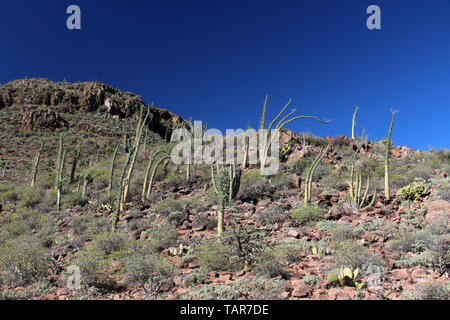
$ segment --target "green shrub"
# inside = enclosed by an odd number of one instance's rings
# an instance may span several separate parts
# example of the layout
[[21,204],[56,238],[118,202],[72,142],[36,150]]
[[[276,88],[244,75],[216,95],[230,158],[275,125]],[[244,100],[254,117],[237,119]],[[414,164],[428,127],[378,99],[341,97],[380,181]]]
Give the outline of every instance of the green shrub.
[[397,250],[405,252],[411,251],[416,253],[421,252],[431,247],[436,240],[436,237],[429,232],[420,230],[420,231],[402,232],[398,238],[392,240],[387,244],[387,248],[393,250]]
[[2,276],[3,281],[14,286],[21,286],[30,284],[33,281],[37,281],[44,278],[50,265],[50,254],[49,250],[43,247],[40,241],[35,237],[26,235],[13,239],[7,240],[4,245],[0,247],[0,270],[5,272]]
[[274,278],[279,276],[283,279],[289,279],[290,275],[287,271],[284,266],[276,257],[273,251],[268,249],[261,253],[257,260],[253,271],[258,275],[267,278]]
[[135,254],[127,259],[125,263],[125,272],[128,274],[131,284],[139,284],[144,290],[147,293],[157,296],[162,285],[172,280],[174,273],[174,267],[163,258],[159,256],[155,255]]
[[263,277],[255,277],[252,279],[242,279],[234,281],[229,285],[206,285],[193,289],[188,293],[180,297],[180,299],[185,300],[193,299],[196,300],[235,300],[239,299],[254,300],[282,300],[281,292],[286,291],[287,285],[287,280],[274,281],[269,280]]
[[209,230],[214,230],[217,226],[217,218],[213,216],[199,215],[195,218],[195,222],[200,224],[205,225],[206,229]]
[[175,227],[165,224],[161,226],[154,225],[150,230],[146,231],[149,234],[148,241],[150,247],[154,250],[159,252],[176,245],[178,235]]
[[413,293],[405,296],[409,300],[441,300],[443,301],[450,300],[450,284],[446,283],[426,283],[417,285]]
[[267,208],[257,212],[257,220],[266,224],[272,224],[279,223],[283,222],[286,218],[286,216],[284,210],[282,209],[277,205],[271,205],[271,206]]
[[336,264],[337,268],[343,268],[347,267],[353,270],[359,268],[363,275],[369,266],[376,266],[380,268],[384,267],[384,263],[383,259],[356,241],[349,240],[336,244],[335,249],[333,256],[334,261]]
[[42,200],[45,194],[44,190],[37,187],[31,187],[27,185],[26,186],[22,186],[20,189],[20,200],[18,206],[20,207],[33,208],[37,206]]
[[201,265],[205,270],[210,271],[229,271],[235,269],[238,261],[238,259],[233,253],[232,248],[228,245],[222,242],[218,241],[214,239],[205,240],[194,248],[194,254],[199,260]]
[[398,195],[402,197],[406,200],[418,200],[427,196],[430,194],[429,187],[428,187],[423,184],[418,182],[414,182],[414,183],[408,185],[402,188],[398,191]]
[[251,170],[253,171],[248,171],[242,174],[241,183],[239,193],[239,197],[244,200],[249,201],[257,201],[262,199],[269,198],[274,199],[275,195],[275,190],[265,178],[261,175],[259,170]]
[[292,212],[292,216],[295,220],[301,224],[305,224],[312,225],[321,220],[324,219],[325,215],[324,209],[321,208],[313,205],[307,205],[293,210]]
[[113,263],[122,262],[127,258],[137,253],[138,249],[135,241],[126,234],[121,232],[105,232],[96,236],[86,249],[78,252],[73,264],[79,267],[81,272],[81,280],[83,285],[94,286],[100,288],[113,288],[117,287],[116,278],[111,270]]
[[319,276],[315,275],[307,275],[309,276],[305,276],[302,280],[306,285],[315,286],[319,285],[321,282],[321,278]]
[[189,273],[186,277],[185,281],[185,285],[193,287],[199,284],[205,284],[207,279],[207,274],[203,268],[198,268]]

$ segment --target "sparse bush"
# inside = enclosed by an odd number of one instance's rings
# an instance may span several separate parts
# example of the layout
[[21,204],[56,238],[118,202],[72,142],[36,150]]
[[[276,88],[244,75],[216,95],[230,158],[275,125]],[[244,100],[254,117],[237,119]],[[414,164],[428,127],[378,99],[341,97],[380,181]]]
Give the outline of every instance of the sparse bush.
[[48,268],[50,264],[49,254],[50,254],[49,250],[43,247],[40,241],[35,237],[26,235],[13,239],[7,240],[4,245],[0,247],[0,269],[5,272],[0,279],[1,280],[6,283],[15,286],[21,286],[29,284],[30,282],[39,280],[45,277]]
[[292,211],[292,216],[295,220],[301,224],[306,224],[311,225],[323,219],[324,219],[325,215],[324,211],[322,208],[312,205],[306,205]]
[[125,263],[125,272],[129,275],[131,284],[138,284],[143,288],[145,292],[153,296],[157,296],[162,286],[166,283],[172,281],[175,272],[173,266],[160,256],[139,254],[135,254],[127,259]]
[[424,231],[414,231],[408,232],[401,233],[400,237],[396,239],[392,240],[388,243],[387,247],[392,250],[397,250],[405,252],[411,251],[416,253],[421,252],[426,249],[431,247],[436,240],[436,239],[430,232]]
[[195,270],[194,270],[191,272],[186,276],[185,285],[193,287],[199,284],[205,284],[207,279],[207,274],[203,268],[199,268]]
[[107,232],[97,235],[89,245],[86,250],[80,251],[77,254],[73,264],[79,267],[81,271],[81,280],[83,285],[94,286],[100,288],[113,288],[117,287],[116,279],[112,270],[112,264],[122,261],[132,255],[136,254],[137,249],[135,241],[126,234],[117,231],[115,232]]
[[444,300],[442,301],[450,300],[450,285],[443,283],[426,283],[417,285],[413,293],[405,296],[409,300]]
[[241,183],[239,193],[240,198],[246,201],[258,201],[262,199],[269,198],[273,199],[275,196],[274,188],[268,182],[260,173],[257,169],[253,171],[249,171],[242,174]]
[[217,224],[217,218],[212,216],[211,217],[204,215],[198,215],[194,221],[205,226],[207,230],[213,230],[216,228]]
[[338,268],[343,268],[347,267],[353,270],[359,268],[363,275],[369,266],[376,266],[381,268],[384,266],[384,262],[381,257],[372,252],[359,243],[355,241],[345,241],[340,243],[336,244],[334,253],[333,258]]
[[298,262],[303,252],[311,247],[312,243],[304,240],[297,240],[287,243],[280,243],[276,244],[273,248],[273,253],[279,261],[283,262],[287,262],[291,263]]
[[252,280],[246,279],[241,279],[233,282],[229,285],[205,285],[197,289],[193,289],[188,293],[180,297],[180,299],[211,300],[235,300],[239,299],[254,300],[282,300],[281,293],[286,290],[288,284],[286,280],[274,281],[268,280],[263,277],[256,277]]
[[282,209],[277,205],[271,205],[271,206],[267,208],[257,212],[257,220],[262,222],[266,224],[272,224],[279,223],[283,222],[286,218],[286,216],[284,210]]
[[302,279],[305,284],[312,286],[316,286],[320,284],[321,282],[321,278],[319,276],[315,275],[309,275],[307,276],[306,276]]
[[163,251],[163,250],[176,245],[177,239],[177,232],[174,227],[170,225],[165,224],[161,226],[154,225],[150,231],[148,241],[151,248],[156,251]]
[[199,245],[194,248],[194,252],[195,256],[199,259],[201,265],[205,270],[210,271],[227,271],[235,269],[238,259],[233,253],[229,245],[223,243],[216,240],[205,240]]
[[256,274],[266,278],[274,278],[279,276],[283,279],[289,279],[290,276],[283,264],[278,261],[272,250],[268,249],[261,253],[255,265],[254,271]]
[[335,193],[347,190],[348,186],[348,178],[342,175],[339,175],[335,173],[331,173],[325,175],[321,177],[320,182],[321,185],[325,187],[325,191],[323,192],[330,193]]

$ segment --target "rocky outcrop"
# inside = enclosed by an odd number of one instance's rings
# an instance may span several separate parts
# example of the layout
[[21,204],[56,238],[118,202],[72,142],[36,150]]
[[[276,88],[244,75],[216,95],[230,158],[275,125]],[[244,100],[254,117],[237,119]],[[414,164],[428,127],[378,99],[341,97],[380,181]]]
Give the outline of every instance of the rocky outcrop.
[[27,131],[57,131],[64,128],[68,128],[69,126],[68,122],[57,112],[49,108],[39,108],[39,107],[30,105],[21,109],[22,116],[20,120],[21,126],[20,130]]
[[[149,128],[157,133],[162,137],[170,136],[172,128],[183,121],[180,117],[175,115],[169,111],[145,104],[141,97],[135,94],[121,91],[102,83],[96,82],[81,82],[77,83],[61,82],[55,82],[45,79],[28,79],[26,80],[17,80],[0,87],[0,109],[11,106],[16,106],[33,105],[47,107],[57,113],[63,113],[67,112],[71,113],[79,111],[88,112],[104,112],[108,115],[120,118],[138,117],[139,110],[142,106],[149,107],[153,116],[149,124]],[[48,114],[49,118],[53,117]],[[51,130],[52,126],[47,129]]]

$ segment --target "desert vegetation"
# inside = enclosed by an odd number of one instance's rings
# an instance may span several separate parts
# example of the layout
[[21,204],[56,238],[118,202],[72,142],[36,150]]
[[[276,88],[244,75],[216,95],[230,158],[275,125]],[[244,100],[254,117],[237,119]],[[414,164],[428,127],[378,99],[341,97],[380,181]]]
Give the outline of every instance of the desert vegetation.
[[[264,103],[258,134],[267,128],[280,133],[280,170],[271,176],[261,175],[271,143],[270,134],[257,164],[248,162],[248,142],[244,141],[243,164],[174,164],[169,158],[175,143],[169,141],[174,128],[185,127],[193,134],[206,132],[207,125],[195,129],[195,121],[187,121],[155,106],[146,105],[138,96],[98,83],[55,83],[42,79],[12,81],[0,87],[0,230],[0,299],[354,299],[431,299],[447,300],[450,296],[449,273],[450,154],[448,150],[417,151],[395,145],[395,122],[401,121],[401,115],[386,119],[387,137],[381,141],[370,141],[364,129],[360,137],[356,132],[357,110],[347,118],[352,121],[351,137],[322,138],[306,133],[294,133],[285,127],[294,121],[320,121],[325,127],[333,124],[314,116],[294,115],[295,110],[283,116],[291,100],[266,127],[267,97]],[[68,286],[73,276],[73,266],[80,271],[80,287],[74,290]]]

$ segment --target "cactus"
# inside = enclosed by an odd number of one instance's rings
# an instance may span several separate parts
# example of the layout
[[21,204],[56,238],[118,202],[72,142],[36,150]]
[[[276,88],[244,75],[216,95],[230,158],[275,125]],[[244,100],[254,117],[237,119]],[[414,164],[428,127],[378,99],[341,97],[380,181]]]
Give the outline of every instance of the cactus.
[[0,164],[4,165],[3,166],[2,175],[2,177],[5,177],[7,166],[7,161],[2,161],[4,162],[0,162]]
[[418,200],[427,196],[430,195],[430,191],[429,186],[426,185],[417,181],[404,187],[399,190],[397,194],[402,197],[406,200]]
[[111,195],[113,182],[113,178],[115,166],[115,162],[117,157],[118,151],[120,147],[121,143],[121,141],[120,140],[117,144],[112,158],[110,171],[108,189],[107,194],[109,198]]
[[164,156],[162,158],[158,160],[153,168],[152,174],[151,174],[146,195],[147,200],[148,199],[150,195],[152,188],[155,175],[158,168],[160,164],[164,161],[168,161],[169,158],[170,160],[170,156],[168,155]]
[[317,167],[322,160],[325,155],[328,151],[330,147],[330,142],[325,150],[321,149],[318,156],[316,157],[311,166],[309,170],[305,179],[304,196],[304,205],[308,205],[310,203],[311,199],[311,195],[312,179],[315,171]]
[[82,193],[81,197],[84,199],[86,195],[87,186],[93,182],[93,178],[91,174],[87,173],[86,173],[83,178],[83,184]]
[[[261,153],[261,168],[265,168],[269,150],[273,140],[281,130],[283,128],[290,123],[298,119],[314,119],[324,124],[326,124],[330,121],[326,120],[322,120],[317,117],[313,116],[296,116],[289,119],[290,116],[294,114],[296,110],[294,109],[286,115],[275,125],[275,124],[290,104],[291,104],[292,100],[291,98],[287,104],[283,107],[279,113],[272,121],[267,129],[267,140],[263,142]],[[266,99],[264,104],[263,113],[261,120],[260,127],[260,134],[262,134],[262,130],[265,129],[265,124],[266,108],[268,97],[266,95]],[[271,131],[273,127],[274,127],[273,137]],[[262,139],[261,135],[258,139]]]
[[55,187],[57,190],[57,186],[59,177],[59,171],[61,159],[63,152],[63,148],[64,134],[61,134],[59,138],[59,144],[56,162],[55,167],[56,165],[55,172]]
[[40,158],[44,144],[45,143],[41,143],[41,145],[36,156],[34,163],[32,172],[31,187],[34,187],[36,180]]
[[[246,169],[247,167],[249,152],[249,146],[250,142],[248,137],[246,136],[244,136],[244,154],[243,161],[241,167],[242,169]],[[247,129],[247,130],[251,129],[251,125],[249,125]]]
[[60,209],[61,199],[62,188],[63,184],[63,175],[64,171],[65,159],[67,151],[67,146],[66,148],[65,146],[63,150],[64,138],[64,134],[60,134],[58,153],[57,158],[55,174],[55,187],[57,191],[57,201],[56,208],[59,212]]
[[265,129],[266,125],[266,113],[267,109],[268,95],[266,95],[266,96],[263,107],[263,113],[261,118],[260,123],[259,129],[261,130]]
[[217,173],[214,172],[214,165],[211,166],[211,179],[214,190],[218,199],[219,205],[219,209],[217,227],[217,232],[219,239],[222,235],[223,231],[224,213],[226,205],[232,201],[236,197],[240,187],[241,171],[237,169],[235,164],[230,165],[228,170],[222,165],[221,169],[217,164]]
[[359,289],[363,289],[365,285],[363,281],[359,280],[358,279],[359,273],[359,269],[355,269],[353,272],[350,268],[341,268],[338,273],[331,273],[328,277],[329,282],[335,284],[340,284],[341,286],[348,285],[352,285]]
[[385,165],[385,197],[388,201],[390,198],[390,172],[389,163],[391,144],[391,136],[394,122],[394,118],[396,113],[395,111],[392,111],[392,118],[389,130],[388,137],[386,141]]
[[[357,113],[359,109],[359,108],[360,107],[356,106],[355,112],[354,112],[352,120],[352,140],[356,139],[355,138],[355,133],[356,117]],[[364,137],[364,134],[363,135]]]
[[[356,174],[356,183],[355,188],[353,183],[355,174],[354,171],[354,165],[352,165],[350,181],[350,198],[358,207],[362,208],[366,202],[370,185],[371,179],[371,175],[367,174],[365,191],[361,197],[362,184],[363,178],[363,174],[361,170]],[[373,206],[376,198],[377,191],[376,186],[371,200],[365,208]]]
[[197,139],[201,139],[206,131],[207,131],[207,124],[203,124],[205,125],[201,126],[197,123],[197,121],[192,122],[192,117],[190,117],[187,123],[191,139],[191,152],[189,155],[189,160],[186,167],[186,179],[189,180],[191,179],[191,170],[192,160],[193,160],[191,156],[192,152],[196,152],[195,147],[195,140]]
[[67,152],[67,147],[65,147],[60,159],[57,170],[56,174],[57,176],[56,184],[57,194],[57,203],[56,208],[58,212],[60,209],[61,201],[61,197],[63,182],[63,176],[65,163],[65,159]]
[[112,228],[112,232],[116,231],[117,227],[117,223],[119,219],[120,213],[124,208],[124,200],[123,196],[126,171],[129,166],[131,162],[131,156],[134,152],[134,146],[126,155],[126,159],[125,164],[122,170],[122,172],[119,183],[119,192],[117,198],[116,209],[113,217]]
[[157,150],[151,153],[153,154],[151,155],[149,160],[148,163],[144,180],[143,188],[141,198],[142,201],[144,201],[147,199],[148,199],[147,191],[148,187],[148,180],[150,176],[151,169],[153,165],[157,155],[161,153],[166,152],[162,150]]
[[70,182],[71,184],[74,183],[75,180],[76,170],[77,165],[81,158],[81,145],[79,142],[78,144],[74,154],[72,165],[70,178]]
[[135,143],[133,147],[134,152],[132,153],[129,167],[128,172],[126,179],[126,185],[124,186],[123,199],[124,203],[127,199],[132,175],[141,143],[143,130],[146,124],[150,114],[149,108],[144,114],[144,107],[141,107],[139,120],[136,128],[136,132]]

